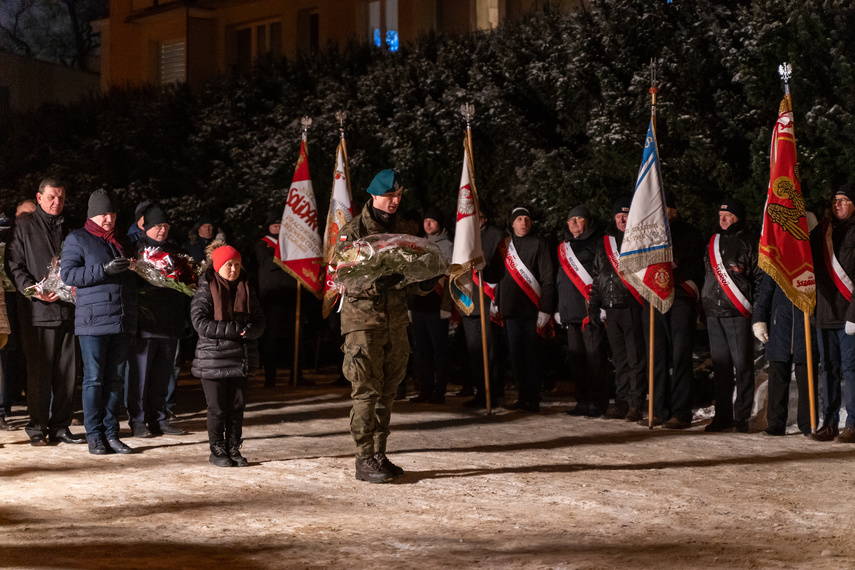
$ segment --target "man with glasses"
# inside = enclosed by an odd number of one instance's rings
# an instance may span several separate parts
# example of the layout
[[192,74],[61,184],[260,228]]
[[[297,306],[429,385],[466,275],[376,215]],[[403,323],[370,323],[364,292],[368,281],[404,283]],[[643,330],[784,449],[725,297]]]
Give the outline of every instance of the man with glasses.
[[[821,365],[825,372],[822,390],[825,405],[823,426],[811,437],[817,441],[831,441],[855,444],[855,335],[855,306],[852,302],[853,280],[855,276],[855,224],[852,217],[855,212],[855,188],[847,184],[838,188],[832,201],[832,218],[814,228],[810,237],[815,270],[817,292],[816,313]],[[847,412],[846,426],[838,436],[841,403]]]

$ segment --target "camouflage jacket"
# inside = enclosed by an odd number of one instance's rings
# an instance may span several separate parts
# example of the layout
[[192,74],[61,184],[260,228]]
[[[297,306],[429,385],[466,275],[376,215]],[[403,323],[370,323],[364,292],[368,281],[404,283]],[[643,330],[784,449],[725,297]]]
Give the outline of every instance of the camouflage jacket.
[[[386,329],[392,330],[397,329],[403,331],[408,324],[406,292],[406,288],[394,289],[378,294],[373,284],[367,291],[356,295],[345,294],[341,311],[341,331],[343,335],[354,331]],[[337,254],[350,245],[356,240],[370,235],[384,233],[399,233],[396,227],[388,231],[370,216],[371,201],[363,207],[361,214],[353,218],[340,230],[336,243]]]

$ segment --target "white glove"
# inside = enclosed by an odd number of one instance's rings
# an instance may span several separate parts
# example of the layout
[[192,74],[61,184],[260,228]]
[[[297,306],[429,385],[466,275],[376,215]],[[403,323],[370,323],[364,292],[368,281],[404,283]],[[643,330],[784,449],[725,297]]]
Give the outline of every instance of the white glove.
[[441,320],[449,320],[451,317],[451,313],[450,311],[440,310],[440,316]]
[[490,313],[491,317],[496,317],[498,314],[498,308],[495,302],[491,301],[490,308]]
[[760,322],[753,324],[752,329],[755,336],[761,343],[767,343],[769,339],[767,323],[763,322]]
[[606,310],[604,309],[600,309],[600,319],[602,322],[606,322],[607,316]]
[[560,314],[559,312],[555,312],[553,316],[553,318],[556,324],[561,325],[561,321]]
[[408,320],[411,324],[413,322],[413,318],[412,311],[410,310],[407,311]]
[[538,312],[537,321],[537,328],[540,329],[544,327],[548,324],[550,317],[547,313],[542,312]]
[[845,333],[850,336],[855,335],[855,323],[848,321],[846,321],[845,326]]

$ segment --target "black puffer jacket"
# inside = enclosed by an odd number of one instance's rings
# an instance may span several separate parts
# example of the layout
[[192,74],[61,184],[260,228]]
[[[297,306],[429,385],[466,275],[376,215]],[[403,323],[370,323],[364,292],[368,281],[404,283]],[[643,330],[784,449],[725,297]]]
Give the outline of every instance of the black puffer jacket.
[[[850,302],[839,292],[827,268],[825,257],[825,238],[826,224],[818,224],[811,233],[810,240],[816,278],[817,293],[816,320],[819,327],[825,329],[842,329],[846,321],[855,322],[855,298]],[[850,279],[855,278],[855,218],[843,221],[832,222],[832,245],[836,258]]]
[[[213,380],[248,376],[249,372],[258,366],[259,360],[257,340],[264,331],[265,322],[261,306],[252,287],[250,287],[250,300],[251,314],[237,313],[232,321],[214,321],[214,306],[209,282],[215,277],[213,267],[209,267],[204,276],[199,279],[198,289],[191,302],[191,321],[199,336],[191,371],[194,376],[204,379]],[[238,281],[247,280],[246,272],[242,270]]]
[[590,299],[590,312],[595,318],[599,318],[599,309],[612,308],[626,308],[634,304],[640,306],[638,302],[626,287],[620,277],[615,271],[606,253],[605,244],[606,235],[614,236],[618,253],[622,244],[624,233],[614,227],[601,238],[597,246],[592,275],[593,283]]
[[[720,240],[719,248],[723,265],[732,281],[749,302],[753,303],[755,295],[764,274],[758,267],[758,249],[759,237],[747,229],[744,221],[739,221],[725,230],[719,230]],[[731,301],[717,279],[711,263],[708,243],[704,260],[706,272],[702,294],[704,313],[709,317],[722,318],[743,316]]]
[[[558,310],[562,324],[581,324],[588,315],[587,301],[570,279],[559,261],[557,269]],[[566,228],[564,241],[568,243],[586,271],[593,276],[593,270],[595,259],[598,249],[603,248],[603,240],[604,232],[594,224],[576,239]]]

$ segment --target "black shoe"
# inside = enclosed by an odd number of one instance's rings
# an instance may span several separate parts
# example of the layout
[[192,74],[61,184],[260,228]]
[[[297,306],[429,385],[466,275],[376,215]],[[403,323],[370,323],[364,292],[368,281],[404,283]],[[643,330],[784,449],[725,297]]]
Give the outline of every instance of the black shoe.
[[50,438],[52,442],[56,443],[60,442],[68,444],[83,444],[87,442],[85,435],[74,435],[67,429],[64,430],[53,434]]
[[165,435],[186,435],[188,432],[177,426],[175,426],[168,421],[160,421],[158,427],[160,432]]
[[30,441],[31,445],[39,447],[48,445],[47,441],[44,435],[38,432],[37,434],[30,436]]
[[155,436],[148,428],[145,424],[141,423],[134,423],[130,425],[133,437],[142,438],[151,438]]
[[603,413],[601,409],[594,406],[591,406],[588,411],[583,417],[590,419],[596,419],[602,417]]
[[732,430],[734,426],[734,422],[726,420],[721,420],[714,417],[712,421],[706,427],[705,425],[704,431],[710,433],[716,433],[727,432]]
[[565,411],[567,415],[579,417],[584,416],[588,414],[590,410],[590,405],[581,404],[577,403],[577,405],[573,409]]
[[248,466],[248,461],[240,452],[240,448],[242,444],[242,441],[231,443],[228,450],[228,455],[234,464],[236,466],[240,467],[244,466]]
[[779,428],[767,427],[762,433],[766,436],[770,436],[777,437],[785,435],[785,428]]
[[384,453],[378,453],[380,454],[375,454],[374,458],[382,468],[389,472],[394,477],[400,476],[404,474],[404,470],[398,466],[392,463]]
[[19,428],[10,424],[5,421],[5,418],[0,417],[0,430],[9,431],[14,431],[19,429]]
[[691,422],[680,418],[673,417],[663,423],[663,428],[668,429],[675,429],[673,430],[682,429],[686,429],[691,427]]
[[538,402],[524,402],[519,400],[505,407],[509,410],[517,410],[524,411],[532,413],[539,413],[540,409]]
[[88,441],[89,453],[93,455],[104,455],[111,454],[112,450],[106,447],[102,438],[98,437]]
[[410,402],[415,403],[429,403],[431,400],[431,396],[427,394],[420,394],[417,396],[409,399]]
[[218,467],[232,467],[234,463],[227,452],[225,446],[225,442],[218,442],[210,445],[211,453],[209,458],[209,462]]
[[117,438],[109,439],[107,441],[108,446],[116,453],[121,454],[130,454],[135,453],[133,449],[126,445]]
[[486,408],[485,398],[480,398],[476,396],[476,397],[463,403],[463,407],[467,408],[478,409]]
[[733,431],[739,433],[749,433],[749,420],[745,419],[743,420],[735,420],[733,426]]
[[355,479],[372,483],[384,483],[389,481],[393,478],[393,474],[389,471],[381,466],[375,456],[371,456],[366,458],[356,457],[356,462]]
[[474,392],[474,387],[470,386],[466,386],[456,393],[455,396],[460,397],[469,397],[474,395],[475,391]]
[[839,427],[835,424],[824,423],[822,427],[813,434],[811,436],[813,440],[823,442],[829,442],[835,440],[833,439],[839,435]]
[[614,419],[621,420],[625,419],[629,411],[628,405],[622,402],[618,402],[612,406],[610,406],[604,415],[605,419]]
[[[653,426],[659,426],[665,423],[662,419],[654,415],[653,420]],[[640,419],[637,424],[642,426],[649,427],[650,423],[647,419]]]

